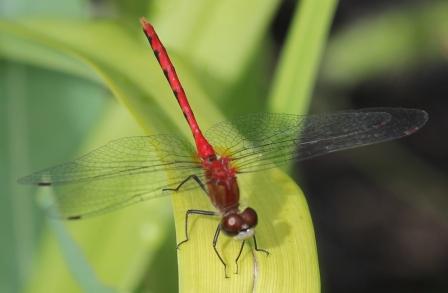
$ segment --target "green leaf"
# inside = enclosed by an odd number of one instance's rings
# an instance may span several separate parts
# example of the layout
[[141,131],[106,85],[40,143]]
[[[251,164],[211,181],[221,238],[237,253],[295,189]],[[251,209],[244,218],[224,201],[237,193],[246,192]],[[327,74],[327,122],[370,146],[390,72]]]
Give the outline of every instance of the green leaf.
[[297,113],[301,114],[306,113],[310,102],[315,81],[318,67],[326,40],[335,9],[337,4],[337,0],[304,0],[298,5],[288,37],[287,42],[283,51],[270,96],[270,109],[274,112]]
[[[267,257],[257,252],[253,258],[250,250],[246,249],[240,261],[240,273],[225,280],[222,266],[210,245],[218,221],[211,219],[198,219],[190,224],[191,240],[178,251],[179,261],[179,289],[185,292],[207,292],[228,289],[233,291],[256,287],[258,291],[276,292],[289,291],[318,292],[320,287],[316,248],[311,218],[302,193],[292,180],[277,170],[241,178],[241,188],[245,202],[258,209],[260,223],[257,235],[260,247],[268,249],[272,254]],[[185,133],[189,131],[154,58],[142,37],[135,38],[116,24],[108,22],[85,22],[29,21],[18,24],[2,21],[0,25],[1,39],[5,35],[23,39],[43,49],[47,48],[80,60],[91,67],[146,131],[150,132],[175,129],[175,125]],[[152,210],[153,202],[149,202],[95,219],[71,223],[68,226],[85,253],[100,281],[121,290],[133,290],[143,278],[143,265],[153,257],[154,249],[161,237],[151,237],[151,233],[163,233],[165,219],[163,210]],[[190,97],[192,106],[203,126],[222,120],[222,116],[209,99],[191,71],[180,58],[173,58],[178,72]],[[185,212],[187,208],[211,208],[208,199],[199,191],[188,194],[176,195],[172,197],[178,241],[183,240]],[[64,264],[53,253],[55,246],[49,243],[42,251],[42,266],[36,270],[44,272],[29,287],[31,291],[59,279],[54,274],[68,274]],[[220,247],[226,260],[232,264],[238,242],[223,237]],[[61,278],[59,292],[76,291],[74,283],[66,288],[67,278]],[[7,46],[0,46],[0,53],[4,56],[13,55],[14,43]],[[138,232],[145,228],[149,236],[143,237]],[[82,269],[81,263],[74,268]],[[159,226],[154,223],[158,221],[163,223]]]
[[[224,278],[224,268],[217,258],[212,248],[212,241],[217,224],[216,220],[200,218],[193,220],[190,229],[190,241],[183,245],[178,253],[179,257],[180,287],[182,292],[210,292],[214,291],[227,292],[319,292],[320,288],[316,246],[312,223],[306,201],[301,191],[289,177],[277,170],[273,170],[249,177],[241,176],[239,179],[243,197],[242,202],[256,209],[259,215],[259,224],[257,230],[257,243],[260,248],[267,249],[270,253],[269,257],[246,246],[239,262],[239,275],[233,274],[236,269],[234,261],[238,253],[240,243],[224,236],[218,244],[218,250],[222,253],[225,260],[229,265],[228,272],[230,279]],[[198,205],[197,200],[192,197],[187,201],[175,199],[174,202],[178,241],[184,239],[183,225],[184,211],[192,207],[211,210],[210,204],[204,200]]]
[[18,1],[14,0],[3,0],[1,4],[0,16],[5,17],[11,17],[37,15],[49,17],[49,16],[70,17],[80,17],[87,16],[87,2],[82,0],[68,0],[64,1],[52,0],[42,0],[38,1],[28,0],[22,0]]
[[322,67],[323,78],[327,81],[342,86],[349,87],[363,80],[389,72],[399,72],[405,69],[429,61],[436,62],[447,57],[443,50],[448,32],[448,3],[444,1],[435,1],[389,11],[378,15],[359,20],[356,24],[351,23],[349,27],[343,28],[331,39]]
[[[108,287],[123,290],[129,290],[137,285],[142,277],[146,263],[151,261],[154,254],[147,252],[157,251],[167,232],[163,227],[171,224],[168,199],[150,202],[99,217],[82,221],[72,222],[55,222],[50,220],[51,233],[44,234],[44,239],[38,255],[37,269],[27,287],[29,292],[79,292],[80,290],[90,292],[99,292],[99,287],[104,290]],[[102,122],[96,130],[85,149],[87,150],[103,144],[111,139],[128,135],[142,135],[141,131],[126,111],[115,103],[110,106]],[[64,232],[63,224],[68,231]]]
[[150,19],[154,24],[159,34],[167,46],[181,52],[183,57],[198,68],[198,72],[205,78],[211,75],[221,84],[222,91],[232,83],[237,82],[259,45],[280,2],[273,0],[251,0],[241,1],[237,0],[217,1],[200,0],[196,1],[163,1],[156,1],[153,5],[157,13]]
[[17,179],[31,170],[55,163],[68,157],[77,149],[84,132],[96,122],[106,101],[102,99],[104,92],[101,88],[89,82],[66,75],[10,62],[0,61],[0,87],[3,91],[0,97],[0,162],[0,194],[1,224],[2,238],[0,242],[2,263],[0,277],[0,292],[18,292],[31,273],[33,267],[30,261],[34,255],[34,250],[39,240],[43,227],[42,213],[36,208],[31,191],[17,184]]

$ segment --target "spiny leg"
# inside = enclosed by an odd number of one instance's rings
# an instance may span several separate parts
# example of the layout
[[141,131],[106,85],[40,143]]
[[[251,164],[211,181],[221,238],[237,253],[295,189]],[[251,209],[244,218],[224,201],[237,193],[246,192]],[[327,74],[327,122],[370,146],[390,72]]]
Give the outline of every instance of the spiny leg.
[[235,260],[236,268],[235,274],[238,274],[239,269],[238,262],[239,259],[242,253],[244,245],[245,245],[245,240],[243,240],[239,251],[238,255]]
[[[177,249],[179,249],[180,245],[181,245],[189,240],[188,229],[188,219],[190,214],[195,214],[199,215],[212,216],[216,215],[216,213],[212,211],[197,210],[191,209],[186,212],[185,223],[185,240],[184,240],[177,244]],[[208,194],[206,189],[204,185],[199,178],[195,175],[191,175],[186,178],[175,188],[166,188],[162,190],[165,191],[173,191],[177,192],[183,185],[191,179],[194,179],[205,193]]]
[[217,255],[221,262],[224,266],[225,278],[228,278],[227,273],[227,269],[226,271],[227,266],[223,259],[219,253],[216,247],[219,235],[220,235],[221,229],[221,225],[218,225],[217,229],[214,236],[213,243],[213,247],[215,251],[216,255]]
[[258,247],[255,235],[253,236],[254,248],[257,252],[263,252],[267,254],[265,255],[267,255],[271,254],[266,250],[258,248]]
[[185,220],[185,240],[184,240],[177,244],[177,248],[178,250],[180,246],[189,240],[188,229],[188,219],[190,214],[200,215],[209,216],[215,216],[216,214],[216,212],[212,211],[189,209],[191,210],[187,210]]
[[175,191],[175,192],[179,191],[180,188],[191,179],[194,179],[205,193],[208,194],[208,193],[204,185],[197,175],[190,175],[182,181],[176,188],[165,188],[161,190],[164,191]]

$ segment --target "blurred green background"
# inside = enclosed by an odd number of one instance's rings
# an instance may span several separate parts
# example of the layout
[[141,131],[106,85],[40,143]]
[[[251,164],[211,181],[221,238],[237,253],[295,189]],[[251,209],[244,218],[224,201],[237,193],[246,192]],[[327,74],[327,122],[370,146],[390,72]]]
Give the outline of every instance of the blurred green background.
[[[212,100],[195,107],[198,117],[204,114],[205,126],[216,122],[215,107],[226,116],[247,112],[266,111],[297,113],[318,113],[343,109],[382,106],[416,107],[429,111],[430,121],[419,133],[400,141],[331,155],[302,163],[295,167],[297,182],[305,190],[315,226],[323,292],[446,292],[448,288],[448,238],[447,203],[448,141],[444,135],[448,126],[448,82],[448,3],[444,1],[315,1],[315,7],[308,1],[230,1],[224,5],[209,1],[42,0],[0,0],[0,177],[0,292],[57,292],[63,288],[93,292],[124,290],[140,292],[176,292],[178,287],[174,229],[169,199],[162,199],[84,222],[68,223],[71,233],[67,233],[62,223],[46,220],[34,191],[16,184],[17,178],[34,170],[62,162],[113,138],[146,133],[178,132],[173,104],[146,104],[139,98],[149,93],[163,101],[170,93],[162,79],[155,81],[140,75],[140,58],[151,58],[138,25],[138,18],[143,15],[153,22],[171,54],[188,92],[201,92],[193,86],[197,83]],[[144,107],[149,117],[142,117],[128,112],[127,108]],[[119,97],[129,93],[137,97],[132,103]],[[93,226],[87,236],[83,225]],[[147,88],[139,85],[139,80],[147,80]],[[141,129],[136,121],[152,127]],[[54,267],[65,272],[53,275]]]

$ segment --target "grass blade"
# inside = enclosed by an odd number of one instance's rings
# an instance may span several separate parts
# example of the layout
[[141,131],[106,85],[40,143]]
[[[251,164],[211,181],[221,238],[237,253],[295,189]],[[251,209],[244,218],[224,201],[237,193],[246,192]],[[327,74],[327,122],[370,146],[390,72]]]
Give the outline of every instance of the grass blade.
[[305,0],[300,2],[296,10],[288,38],[281,57],[270,96],[270,109],[274,112],[279,112],[303,114],[307,112],[311,98],[318,67],[336,6],[337,0]]

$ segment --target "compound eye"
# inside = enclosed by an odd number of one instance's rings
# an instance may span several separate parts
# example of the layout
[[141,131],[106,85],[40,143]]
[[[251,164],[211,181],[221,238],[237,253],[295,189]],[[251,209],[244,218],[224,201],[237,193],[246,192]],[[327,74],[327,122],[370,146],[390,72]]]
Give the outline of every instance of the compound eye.
[[241,213],[241,217],[246,225],[250,228],[254,227],[257,225],[258,219],[257,215],[254,209],[248,207]]
[[224,217],[223,217],[221,225],[223,230],[226,234],[230,236],[234,236],[238,234],[240,231],[244,223],[243,219],[237,214],[231,214]]

